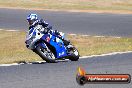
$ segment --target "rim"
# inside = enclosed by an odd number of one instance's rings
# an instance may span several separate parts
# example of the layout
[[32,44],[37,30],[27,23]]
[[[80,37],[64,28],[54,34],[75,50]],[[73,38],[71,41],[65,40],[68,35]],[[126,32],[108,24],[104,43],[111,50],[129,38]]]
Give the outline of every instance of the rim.
[[51,53],[49,49],[41,48],[40,49],[45,56],[51,59],[55,60],[55,57],[53,53],[52,52]]

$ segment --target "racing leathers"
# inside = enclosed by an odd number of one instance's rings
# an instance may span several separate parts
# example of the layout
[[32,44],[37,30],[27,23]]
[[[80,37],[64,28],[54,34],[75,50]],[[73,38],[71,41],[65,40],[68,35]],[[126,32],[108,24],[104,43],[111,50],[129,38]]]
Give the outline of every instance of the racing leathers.
[[36,20],[29,28],[29,30],[37,26],[38,25],[43,25],[41,26],[45,29],[44,30],[40,30],[44,33],[51,33],[52,35],[52,33],[56,34],[58,38],[62,39],[65,45],[68,46],[70,42],[70,41],[67,40],[63,38],[62,37],[60,34],[61,33],[57,30],[52,30],[52,26],[50,26],[47,22],[42,19],[40,20]]

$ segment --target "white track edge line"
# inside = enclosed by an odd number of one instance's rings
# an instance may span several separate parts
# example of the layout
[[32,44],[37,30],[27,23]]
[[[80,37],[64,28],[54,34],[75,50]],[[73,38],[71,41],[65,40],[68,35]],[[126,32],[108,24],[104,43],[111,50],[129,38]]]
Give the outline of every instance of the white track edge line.
[[128,51],[124,52],[114,52],[105,54],[97,55],[85,56],[80,57],[80,59],[90,58],[94,57],[98,57],[107,56],[120,54],[132,53],[132,51]]
[[18,31],[20,30],[18,30],[4,30],[7,31],[15,31],[13,32]]
[[[85,59],[95,57],[100,57],[114,55],[121,54],[132,53],[132,51],[128,51],[124,52],[116,52],[104,54],[98,55],[84,56],[80,57],[80,59]],[[0,68],[2,66],[10,66],[21,65],[23,63],[19,64],[17,63],[13,63],[11,64],[0,64]],[[47,61],[34,61],[40,63],[45,62]],[[30,62],[28,63],[26,64],[33,64]],[[69,59],[64,60],[67,61],[69,61]],[[58,61],[59,61],[59,60],[58,59]],[[61,60],[60,61],[61,63]]]
[[10,66],[21,65],[17,63],[13,63],[11,64],[0,64],[0,66]]

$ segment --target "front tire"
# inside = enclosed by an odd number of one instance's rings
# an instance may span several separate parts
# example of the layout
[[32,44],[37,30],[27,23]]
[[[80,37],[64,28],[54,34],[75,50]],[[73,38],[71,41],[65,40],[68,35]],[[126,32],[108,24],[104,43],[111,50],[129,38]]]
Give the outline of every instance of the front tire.
[[79,57],[80,56],[78,51],[75,47],[71,47],[70,49],[69,47],[69,52],[70,54],[69,59],[72,61],[78,61]]
[[49,49],[41,47],[42,46],[37,46],[35,50],[33,51],[36,53],[44,60],[49,63],[56,63],[55,56],[54,55]]

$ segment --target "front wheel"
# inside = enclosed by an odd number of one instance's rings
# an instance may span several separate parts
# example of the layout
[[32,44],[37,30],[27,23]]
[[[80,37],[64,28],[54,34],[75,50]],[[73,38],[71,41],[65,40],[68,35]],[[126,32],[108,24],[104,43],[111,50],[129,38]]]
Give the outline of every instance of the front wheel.
[[69,58],[71,61],[78,61],[80,55],[79,54],[78,50],[73,46],[71,48],[70,47],[68,51],[70,55]]
[[53,53],[47,48],[44,48],[40,46],[37,46],[35,50],[33,51],[36,53],[44,60],[49,63],[56,63],[55,57]]

